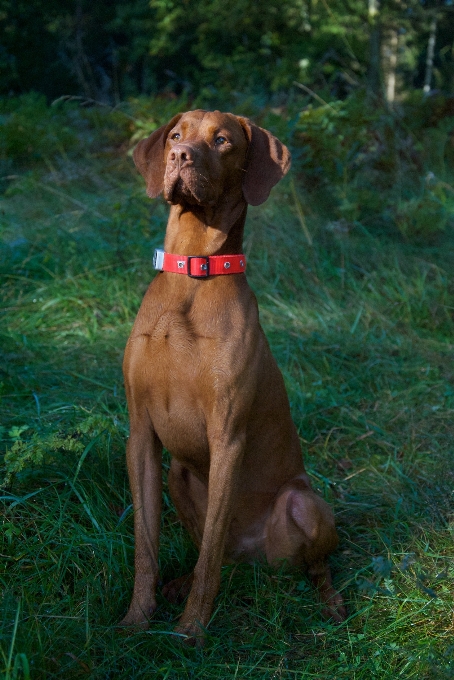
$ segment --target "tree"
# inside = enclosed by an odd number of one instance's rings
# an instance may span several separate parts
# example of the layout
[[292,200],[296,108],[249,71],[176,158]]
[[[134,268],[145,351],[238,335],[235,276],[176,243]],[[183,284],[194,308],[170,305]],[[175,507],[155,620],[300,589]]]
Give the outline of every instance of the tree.
[[101,0],[94,2],[86,0],[0,0],[0,30],[3,36],[0,48],[0,93],[17,93],[35,89],[52,98],[65,94],[80,94],[112,104],[131,95],[155,93],[163,90],[219,93],[252,92],[266,99],[274,93],[289,94],[296,80],[326,98],[343,98],[355,87],[366,85],[371,96],[381,99],[385,93],[390,104],[416,86],[451,91],[454,85],[453,42],[454,7],[449,0],[368,0],[368,5],[362,0],[283,0],[278,4],[269,0]]

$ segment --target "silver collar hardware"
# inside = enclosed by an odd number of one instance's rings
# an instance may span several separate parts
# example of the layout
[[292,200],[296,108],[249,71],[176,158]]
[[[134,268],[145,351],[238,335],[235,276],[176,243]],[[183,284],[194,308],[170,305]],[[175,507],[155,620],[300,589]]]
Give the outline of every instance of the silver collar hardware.
[[[154,269],[162,271],[164,263],[164,259],[165,251],[162,249],[155,249],[153,259],[153,265]],[[184,266],[184,263],[182,263],[182,266]]]

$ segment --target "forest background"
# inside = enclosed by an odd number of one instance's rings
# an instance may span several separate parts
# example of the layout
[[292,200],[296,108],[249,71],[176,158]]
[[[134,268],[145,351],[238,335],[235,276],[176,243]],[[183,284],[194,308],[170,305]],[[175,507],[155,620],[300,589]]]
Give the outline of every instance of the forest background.
[[[454,333],[454,7],[451,0],[284,0],[278,3],[243,0],[138,0],[124,1],[0,0],[0,265],[2,305],[0,311],[1,565],[0,672],[4,678],[203,678],[454,679],[453,497]],[[326,621],[304,575],[249,565],[223,567],[221,590],[203,649],[186,649],[171,632],[182,609],[161,599],[149,631],[123,634],[114,627],[127,608],[133,581],[133,516],[123,455],[128,425],[121,374],[123,348],[143,294],[152,278],[152,250],[162,244],[168,207],[160,200],[150,202],[130,157],[134,144],[178,112],[200,106],[246,115],[281,138],[292,149],[293,169],[264,205],[249,210],[245,240],[249,280],[259,300],[261,320],[284,377],[313,486],[334,506],[341,544],[332,561],[336,584],[346,599],[350,618],[338,627]],[[165,486],[160,561],[163,581],[193,569],[197,554],[177,519]]]

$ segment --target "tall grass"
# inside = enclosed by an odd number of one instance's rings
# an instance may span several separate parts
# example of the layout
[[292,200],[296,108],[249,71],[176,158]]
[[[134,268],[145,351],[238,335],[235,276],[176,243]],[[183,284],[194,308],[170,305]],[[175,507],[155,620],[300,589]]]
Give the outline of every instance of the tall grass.
[[[371,230],[366,222],[330,219],[320,207],[321,195],[304,192],[296,174],[282,183],[264,206],[250,210],[244,247],[249,259],[248,278],[259,299],[262,322],[284,376],[312,482],[335,509],[341,544],[332,561],[336,584],[346,599],[350,618],[339,627],[323,621],[314,594],[302,573],[275,573],[264,565],[224,566],[220,590],[204,650],[183,649],[171,632],[182,609],[161,599],[150,631],[125,634],[114,627],[127,608],[133,581],[132,509],[124,462],[127,419],[121,374],[122,351],[142,296],[152,277],[152,250],[163,241],[167,208],[161,201],[150,202],[124,150],[115,145],[127,129],[113,125],[110,118],[83,123],[72,113],[79,140],[27,165],[24,159],[9,167],[0,216],[2,246],[1,403],[5,485],[2,490],[0,667],[4,678],[196,678],[441,679],[454,677],[453,614],[453,484],[452,449],[454,401],[453,372],[453,234],[448,230],[425,246]],[[197,554],[179,523],[165,488],[161,552],[161,581],[191,570]]]

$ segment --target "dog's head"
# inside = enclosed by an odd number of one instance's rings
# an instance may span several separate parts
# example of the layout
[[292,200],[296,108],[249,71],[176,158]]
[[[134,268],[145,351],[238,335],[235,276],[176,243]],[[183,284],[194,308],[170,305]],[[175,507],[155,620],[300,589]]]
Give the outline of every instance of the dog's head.
[[148,195],[153,198],[164,192],[165,199],[171,204],[194,205],[212,207],[217,205],[223,196],[241,192],[246,202],[252,205],[259,205],[267,199],[272,187],[285,175],[290,166],[290,154],[287,148],[269,132],[255,125],[245,118],[226,113],[197,110],[175,116],[168,124],[161,127],[136,146],[133,156],[136,166],[146,180]]

